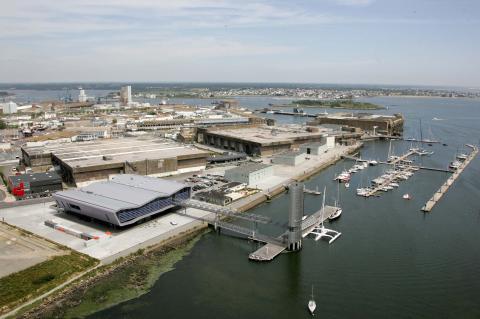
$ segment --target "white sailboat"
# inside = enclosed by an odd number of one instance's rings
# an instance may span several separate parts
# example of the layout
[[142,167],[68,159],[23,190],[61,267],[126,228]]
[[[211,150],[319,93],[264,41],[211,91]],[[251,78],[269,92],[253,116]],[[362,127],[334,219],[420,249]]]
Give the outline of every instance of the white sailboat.
[[316,303],[314,299],[313,288],[313,284],[312,286],[312,291],[311,298],[308,303],[308,308],[312,316],[313,314],[314,316],[314,314],[316,307]]
[[334,213],[328,218],[330,220],[334,220],[340,217],[342,213],[342,208],[338,206],[339,204],[339,184],[337,184],[337,198],[335,202],[335,205],[336,209]]

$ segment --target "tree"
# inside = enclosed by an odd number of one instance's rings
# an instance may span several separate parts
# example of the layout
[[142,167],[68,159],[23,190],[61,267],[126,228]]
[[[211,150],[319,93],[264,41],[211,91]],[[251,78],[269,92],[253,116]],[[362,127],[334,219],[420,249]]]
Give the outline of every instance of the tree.
[[7,127],[6,123],[1,118],[0,120],[0,129],[6,129]]

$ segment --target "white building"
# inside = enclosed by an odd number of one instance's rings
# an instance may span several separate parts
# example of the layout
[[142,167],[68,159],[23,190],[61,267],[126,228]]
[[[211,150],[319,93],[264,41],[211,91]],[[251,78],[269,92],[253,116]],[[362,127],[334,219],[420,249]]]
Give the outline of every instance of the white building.
[[300,150],[307,154],[308,155],[320,155],[331,149],[335,147],[335,136],[329,136],[322,138],[321,142],[303,144],[299,146]]
[[87,95],[85,94],[85,90],[81,89],[80,89],[78,97],[78,101],[81,102],[86,102],[87,100]]
[[259,163],[252,163],[249,164],[233,168],[225,171],[225,178],[230,181],[244,183],[250,185],[254,187],[258,184],[264,182],[265,179],[273,176],[273,166],[265,164]]
[[132,102],[131,90],[131,86],[125,86],[120,88],[120,100],[121,104],[126,105],[127,105]]
[[8,114],[17,113],[17,104],[15,102],[9,101],[11,102],[5,103],[3,105],[3,112],[4,114]]
[[304,151],[289,151],[291,152],[286,152],[278,155],[276,156],[272,159],[272,163],[276,164],[292,166],[296,166],[299,164],[303,163],[306,159],[306,155]]

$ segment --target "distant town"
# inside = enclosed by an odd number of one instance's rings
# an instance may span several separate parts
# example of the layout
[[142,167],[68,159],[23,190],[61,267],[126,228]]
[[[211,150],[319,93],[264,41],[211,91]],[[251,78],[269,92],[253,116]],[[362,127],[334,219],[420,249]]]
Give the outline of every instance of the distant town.
[[480,97],[480,92],[474,92],[463,90],[429,89],[403,88],[350,88],[346,87],[342,88],[310,88],[300,87],[294,88],[272,87],[258,88],[248,87],[242,88],[231,88],[227,89],[217,88],[168,89],[163,89],[153,88],[138,92],[136,96],[152,97],[156,96],[165,97],[217,98],[243,96],[269,96],[291,98],[337,99],[350,99],[363,97],[384,96],[414,96],[437,97],[461,97],[476,98]]

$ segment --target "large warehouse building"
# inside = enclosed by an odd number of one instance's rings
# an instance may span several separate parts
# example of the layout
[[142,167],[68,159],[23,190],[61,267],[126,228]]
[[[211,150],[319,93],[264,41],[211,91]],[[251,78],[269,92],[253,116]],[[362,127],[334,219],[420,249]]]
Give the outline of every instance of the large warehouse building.
[[313,121],[306,123],[309,125],[323,125],[327,124],[342,125],[359,128],[372,133],[395,136],[401,136],[403,133],[404,117],[400,114],[388,115],[384,115],[365,113],[360,113],[342,112],[326,115],[327,116],[321,115],[317,116]]
[[255,126],[251,127],[227,128],[223,127],[219,128],[199,129],[197,135],[197,142],[227,150],[230,150],[251,155],[255,155],[268,156],[293,149],[298,148],[300,144],[321,141],[332,130],[319,128],[307,128],[299,126]]
[[184,184],[173,181],[155,178],[129,174],[113,176],[109,181],[93,183],[83,188],[74,189],[58,192],[53,195],[58,208],[62,209],[67,212],[71,212],[109,223],[118,226],[124,226],[132,224],[142,219],[162,212],[168,209],[176,206],[175,201],[183,201],[189,199],[191,195],[191,188]]
[[143,138],[121,138],[123,139],[100,140],[92,142],[69,143],[32,147],[22,147],[22,159],[25,165],[42,170],[53,165],[60,173],[64,182],[80,187],[99,180],[106,180],[111,176],[119,174],[128,174],[147,175],[159,177],[201,170],[205,169],[208,153],[192,146],[188,146],[161,139]]

